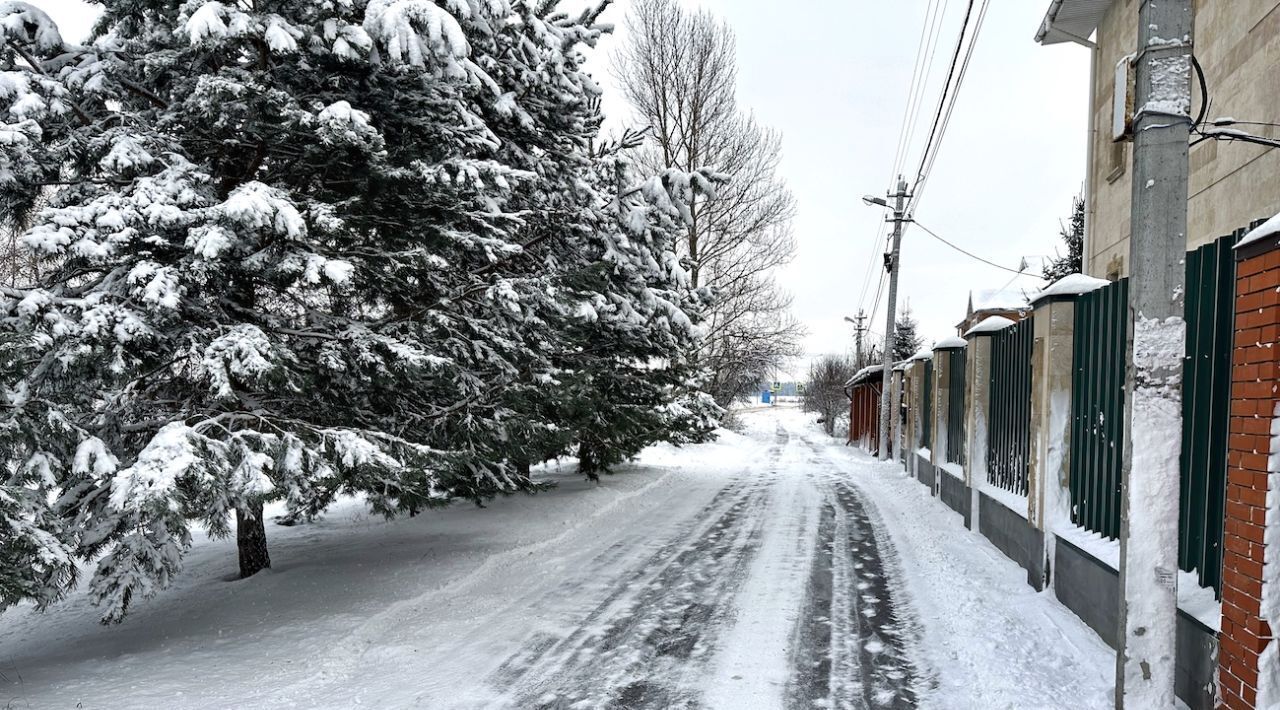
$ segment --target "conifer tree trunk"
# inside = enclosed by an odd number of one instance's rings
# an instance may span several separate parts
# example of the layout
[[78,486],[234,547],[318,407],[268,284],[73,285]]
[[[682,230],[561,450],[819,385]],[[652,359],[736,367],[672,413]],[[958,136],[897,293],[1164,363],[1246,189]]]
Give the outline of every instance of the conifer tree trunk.
[[590,481],[599,481],[599,465],[597,461],[592,448],[585,442],[580,442],[578,454],[579,462],[579,471],[587,476]]
[[250,506],[252,513],[248,515],[238,508],[236,514],[237,530],[237,541],[239,557],[240,578],[247,578],[271,566],[267,544],[262,501],[257,501]]

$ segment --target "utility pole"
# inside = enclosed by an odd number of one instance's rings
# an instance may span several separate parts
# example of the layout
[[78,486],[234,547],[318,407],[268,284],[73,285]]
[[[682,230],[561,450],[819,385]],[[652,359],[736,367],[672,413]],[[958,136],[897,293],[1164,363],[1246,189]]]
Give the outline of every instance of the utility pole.
[[1191,110],[1192,40],[1195,14],[1190,0],[1142,0],[1139,8],[1136,77],[1128,329],[1129,349],[1126,382],[1119,575],[1123,597],[1120,616],[1121,647],[1117,654],[1116,708],[1174,708],[1180,477],[1182,370],[1186,347],[1184,295]]
[[856,318],[845,317],[845,320],[855,326],[855,335],[856,357],[855,364],[858,369],[864,368],[863,349],[864,334],[869,329],[864,325],[867,319],[864,310],[860,309]]
[[895,198],[892,221],[894,225],[891,250],[886,256],[886,268],[889,273],[889,283],[883,363],[880,417],[879,458],[885,460],[889,459],[891,449],[889,445],[891,414],[890,389],[893,364],[893,344],[896,322],[896,305],[901,241],[904,223],[907,221],[904,214],[907,191],[907,183],[903,177],[899,176],[896,194],[889,196]]
[[860,309],[856,320],[857,322],[855,327],[856,333],[856,355],[859,368],[863,367],[863,346],[864,334],[867,329],[865,325],[866,317],[864,310]]

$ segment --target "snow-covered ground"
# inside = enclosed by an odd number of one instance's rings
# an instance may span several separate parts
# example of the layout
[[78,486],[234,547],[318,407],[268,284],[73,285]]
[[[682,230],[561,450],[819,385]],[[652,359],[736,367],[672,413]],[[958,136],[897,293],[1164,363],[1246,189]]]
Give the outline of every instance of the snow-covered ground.
[[545,473],[560,486],[547,494],[498,500],[485,510],[461,506],[391,523],[369,516],[351,500],[314,525],[270,528],[274,568],[247,581],[235,581],[234,541],[199,540],[176,587],[137,604],[122,626],[104,628],[84,596],[75,596],[42,615],[24,607],[0,615],[0,697],[13,708],[346,708],[777,707],[1089,708],[1110,706],[1114,654],[1070,612],[1026,585],[1024,573],[902,472],[825,438],[809,418],[791,408],[744,413],[745,431],[697,448],[656,447],[598,486],[579,480],[570,467]]

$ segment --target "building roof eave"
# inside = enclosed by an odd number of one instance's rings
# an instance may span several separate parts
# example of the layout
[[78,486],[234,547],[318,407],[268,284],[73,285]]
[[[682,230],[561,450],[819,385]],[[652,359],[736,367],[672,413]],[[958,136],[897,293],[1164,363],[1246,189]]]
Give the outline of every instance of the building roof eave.
[[1092,48],[1097,46],[1089,38],[1096,30],[1114,0],[1052,0],[1035,38],[1037,42],[1043,45],[1058,44],[1072,42]]

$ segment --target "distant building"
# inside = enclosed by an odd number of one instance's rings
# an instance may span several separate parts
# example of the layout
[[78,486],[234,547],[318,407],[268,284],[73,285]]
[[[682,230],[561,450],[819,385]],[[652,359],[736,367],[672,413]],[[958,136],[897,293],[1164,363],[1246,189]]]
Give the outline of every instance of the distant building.
[[987,318],[994,316],[1002,316],[1016,322],[1022,320],[1029,310],[1027,293],[1019,289],[994,289],[970,291],[966,316],[957,326],[957,335],[962,336],[971,328]]
[[[1138,33],[1138,0],[1041,0],[1050,6],[1036,38],[1042,45],[1074,42],[1092,50],[1089,117],[1086,234],[1084,242],[1084,269],[1088,275],[1115,280],[1129,273],[1132,144],[1125,135],[1125,104],[1117,118],[1117,80],[1135,52]],[[1280,55],[1280,0],[1195,0],[1195,55],[1203,68],[1211,103],[1204,131],[1242,131],[1265,138],[1280,138],[1276,123],[1280,123],[1280,73],[1275,62]],[[1210,139],[1191,147],[1187,242],[1189,251],[1280,212],[1280,150],[1243,142]],[[1193,115],[1198,114],[1203,103],[1198,81],[1193,77]],[[1215,119],[1234,119],[1235,123],[1225,121],[1213,126]]]

